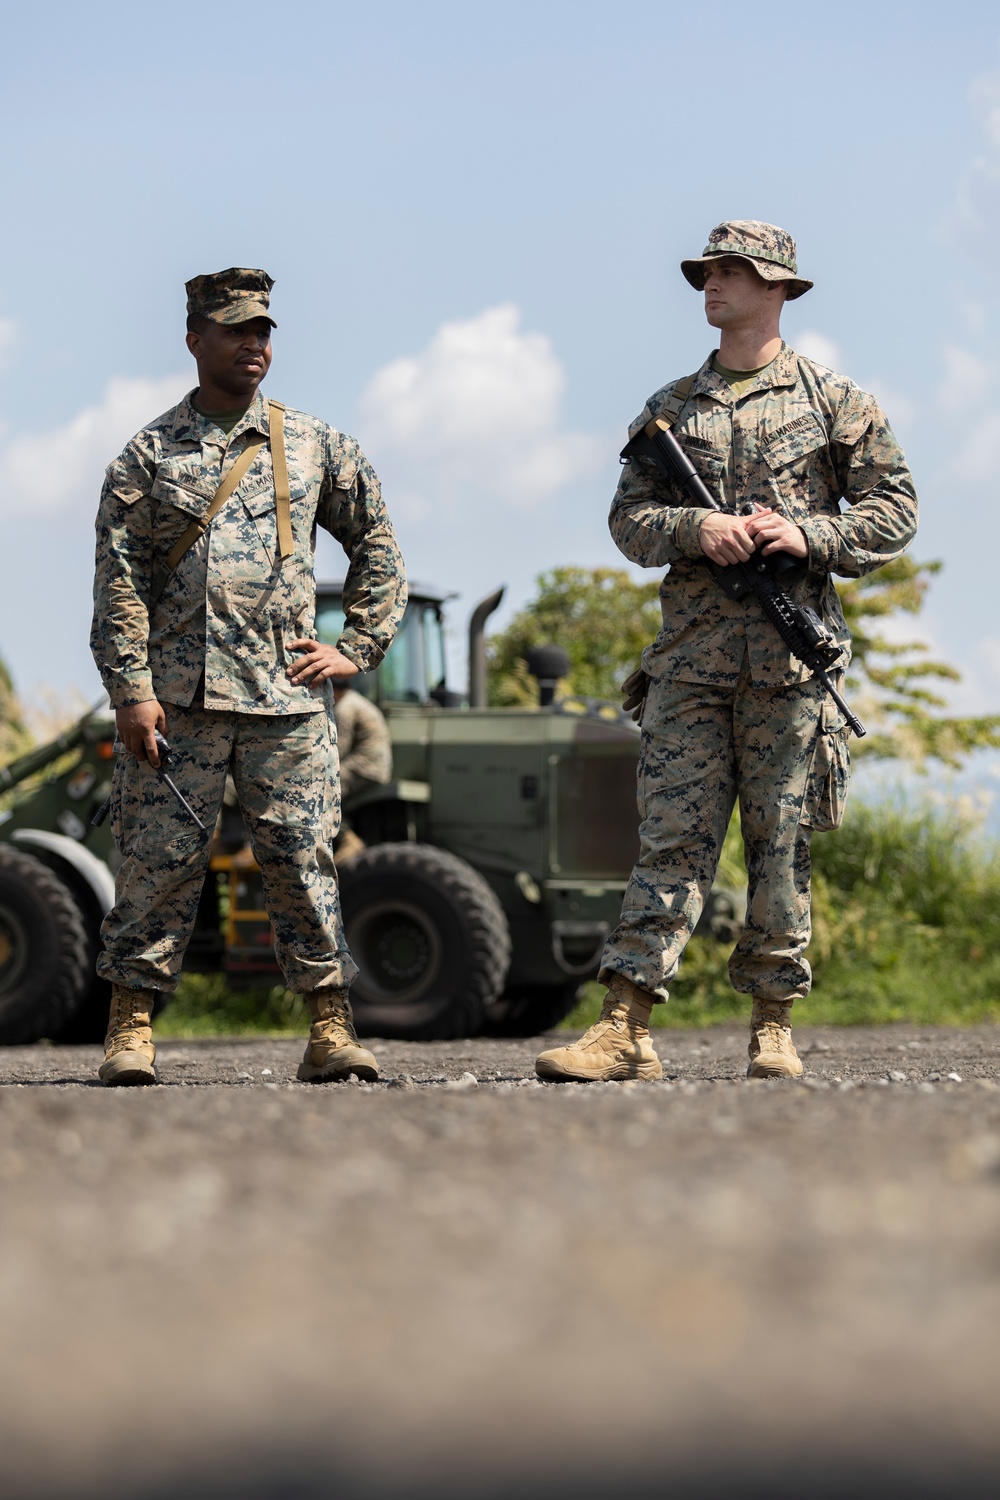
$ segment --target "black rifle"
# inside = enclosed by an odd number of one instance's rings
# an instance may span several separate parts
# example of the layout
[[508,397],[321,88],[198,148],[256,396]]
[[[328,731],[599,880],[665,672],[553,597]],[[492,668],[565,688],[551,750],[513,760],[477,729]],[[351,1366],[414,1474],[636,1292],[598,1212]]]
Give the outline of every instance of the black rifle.
[[[190,819],[204,832],[205,826],[166,771],[171,765],[172,750],[167,741],[159,731],[155,731],[155,739],[159,756],[159,766],[153,768],[159,777],[171,792]],[[98,827],[104,823],[110,810],[111,800],[110,795],[97,811],[91,821],[93,826]],[[119,749],[121,742],[116,742],[116,753]]]
[[[705,560],[724,593],[738,602],[752,592],[792,654],[798,658],[833,699],[856,737],[863,737],[868,733],[828,676],[842,656],[843,649],[812,607],[797,604],[782,587],[782,580],[791,582],[803,576],[804,566],[788,553],[778,552],[767,555],[755,555],[743,563],[721,565]],[[657,418],[635,435],[622,451],[622,461],[636,457],[651,459],[661,471],[682,483],[697,506],[724,513],[724,507],[713,497],[667,424]],[[754,507],[748,507],[744,514],[754,513]]]

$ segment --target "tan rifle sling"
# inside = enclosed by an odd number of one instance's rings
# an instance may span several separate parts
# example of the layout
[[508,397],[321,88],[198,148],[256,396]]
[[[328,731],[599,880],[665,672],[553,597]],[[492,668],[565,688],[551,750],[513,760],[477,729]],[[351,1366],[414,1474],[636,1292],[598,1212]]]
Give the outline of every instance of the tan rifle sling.
[[[663,421],[667,427],[672,428],[676,421],[694,386],[696,375],[690,375],[678,381],[669,398],[665,401],[663,411],[658,420]],[[653,424],[647,424],[647,427],[655,424],[655,419]]]
[[189,550],[207,530],[216,516],[244,478],[260,449],[269,441],[274,475],[278,554],[281,561],[292,554],[294,547],[290,513],[290,496],[284,438],[284,407],[280,402],[268,401],[270,438],[257,434],[250,440],[221,482],[202,518],[192,521],[176,542],[154,578],[150,593],[150,610],[159,601],[173,572]]

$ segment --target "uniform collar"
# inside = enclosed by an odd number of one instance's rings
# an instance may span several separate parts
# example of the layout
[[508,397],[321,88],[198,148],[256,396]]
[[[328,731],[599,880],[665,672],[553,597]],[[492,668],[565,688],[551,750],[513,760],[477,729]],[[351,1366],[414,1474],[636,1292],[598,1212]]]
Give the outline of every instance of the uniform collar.
[[[798,377],[797,360],[793,350],[783,342],[778,355],[755,379],[754,384],[744,395],[748,395],[755,389],[777,388],[794,385]],[[696,375],[693,393],[706,395],[727,405],[734,405],[737,398],[729,384],[712,367],[713,360],[718,356],[718,350],[713,350]]]
[[[219,432],[210,419],[198,412],[193,403],[194,387],[174,409],[171,415],[171,439],[178,442],[203,442]],[[229,445],[238,436],[250,430],[269,436],[269,410],[267,398],[258,389],[251,404],[225,441]]]

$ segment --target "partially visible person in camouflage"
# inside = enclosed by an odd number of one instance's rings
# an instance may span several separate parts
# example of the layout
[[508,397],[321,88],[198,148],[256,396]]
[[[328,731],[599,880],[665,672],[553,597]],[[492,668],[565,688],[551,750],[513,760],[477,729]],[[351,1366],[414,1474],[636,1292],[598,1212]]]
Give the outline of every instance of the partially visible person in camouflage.
[[[339,779],[342,798],[346,800],[353,795],[389,782],[392,776],[392,747],[389,727],[383,714],[376,704],[342,680],[332,679],[339,765]],[[346,864],[367,846],[349,822],[344,821],[334,845],[334,855],[337,865]]]
[[[376,1061],[354,1034],[347,991],[357,972],[344,940],[332,849],[341,816],[330,682],[376,668],[391,643],[406,603],[403,563],[374,473],[355,441],[318,419],[265,400],[258,389],[271,363],[270,276],[260,270],[235,268],[188,281],[187,344],[197,363],[199,384],[182,402],[144,428],[109,467],[99,507],[92,649],[113,706],[122,750],[114,776],[111,813],[122,862],[116,878],[116,904],[104,922],[98,972],[113,983],[111,1013],[101,1080],[112,1085],[156,1082],[149,1016],[155,993],[175,988],[195,915],[229,771],[259,864],[285,983],[307,999],[313,1023],[299,1078],[377,1077]],[[344,589],[345,627],[336,648],[316,641],[313,557],[317,524],[339,540],[350,562]],[[157,731],[169,738],[173,777],[206,828],[199,830],[158,779]]]
[[[876,400],[848,379],[789,349],[778,332],[782,305],[813,286],[798,275],[794,240],[783,230],[757,221],[733,221],[714,228],[702,256],[682,263],[683,275],[704,294],[707,321],[721,333],[720,346],[694,375],[657,391],[629,429],[630,438],[655,417],[666,420],[725,512],[694,508],[682,488],[642,461],[626,461],[610,515],[611,532],[622,553],[640,566],[669,568],[660,589],[663,628],[642,659],[648,683],[643,709],[638,784],[641,853],[625,895],[620,922],[606,944],[600,977],[609,987],[601,1017],[579,1043],[541,1053],[536,1067],[543,1078],[580,1079],[662,1076],[647,1026],[653,1004],[668,999],[668,989],[710,889],[734,804],[739,803],[749,882],[746,923],[728,967],[735,990],[752,996],[749,1077],[797,1077],[803,1071],[791,1038],[790,1007],[810,989],[810,841],[812,832],[836,828],[842,819],[849,774],[848,728],[835,705],[791,654],[752,594],[734,602],[718,586],[704,560],[727,566],[780,549],[808,564],[792,594],[816,609],[843,645],[837,686],[850,659],[850,640],[831,575],[859,577],[901,555],[916,534],[917,500],[905,459]],[[757,513],[738,514],[751,501]]]

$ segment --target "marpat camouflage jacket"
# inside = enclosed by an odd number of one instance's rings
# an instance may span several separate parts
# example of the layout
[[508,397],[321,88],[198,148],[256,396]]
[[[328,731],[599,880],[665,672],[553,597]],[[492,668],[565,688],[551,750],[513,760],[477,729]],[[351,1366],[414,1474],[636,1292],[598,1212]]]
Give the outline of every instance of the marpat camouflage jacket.
[[[844,645],[846,664],[850,639],[831,574],[859,577],[902,555],[916,533],[917,497],[903,454],[877,402],[848,379],[784,347],[741,397],[713,370],[711,355],[702,367],[672,429],[710,491],[732,511],[750,500],[779,510],[802,528],[808,543],[808,573],[791,591],[798,602],[812,605]],[[737,603],[724,594],[705,564],[698,534],[707,511],[690,506],[684,490],[647,462],[626,462],[610,513],[610,530],[619,549],[633,562],[646,567],[670,566],[660,589],[663,628],[642,659],[649,674],[716,684],[735,684],[747,650],[754,683],[776,686],[802,682],[810,674],[790,653],[752,595]],[[658,390],[628,431],[630,437],[661,413],[678,381]]]
[[152,699],[190,706],[204,672],[205,708],[274,716],[327,709],[325,690],[292,685],[284,670],[299,653],[288,653],[286,641],[314,635],[315,593],[313,558],[317,524],[340,541],[349,560],[344,592],[346,622],[338,648],[364,671],[377,667],[392,641],[406,602],[405,569],[375,474],[355,441],[310,415],[287,409],[284,426],[295,552],[282,563],[276,559],[275,494],[270,450],[265,444],[206,532],[182,558],[149,616],[148,603],[153,578],[192,519],[203,517],[224,475],[253,433],[269,433],[269,408],[260,391],[229,437],[194,409],[190,396],[141,431],[108,468],[98,513],[92,650],[114,708]]

